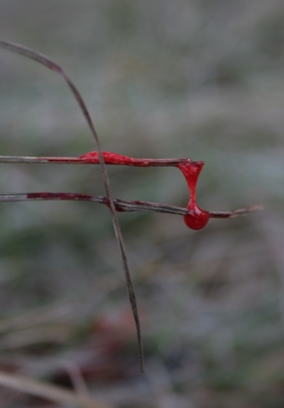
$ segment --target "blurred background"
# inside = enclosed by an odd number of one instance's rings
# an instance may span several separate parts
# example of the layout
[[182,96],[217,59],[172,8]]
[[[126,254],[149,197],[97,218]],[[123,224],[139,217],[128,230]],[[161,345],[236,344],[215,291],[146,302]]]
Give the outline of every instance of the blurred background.
[[[0,5],[0,39],[20,43],[48,55],[63,67],[83,94],[96,126],[103,150],[136,157],[185,157],[205,161],[198,188],[198,203],[207,210],[224,211],[254,204],[263,204],[266,211],[234,220],[212,220],[203,231],[190,231],[179,216],[147,213],[119,214],[138,300],[144,341],[146,374],[140,375],[136,338],[120,259],[108,210],[99,205],[81,202],[0,203],[0,369],[88,393],[111,407],[206,408],[281,408],[284,400],[284,209],[283,111],[284,107],[284,3],[279,0],[224,1],[188,0],[94,0],[75,1],[1,0]],[[78,156],[96,148],[91,135],[72,95],[61,77],[31,60],[0,50],[0,137],[1,155],[35,155]],[[104,194],[99,166],[1,164],[0,193],[48,191]],[[183,176],[174,168],[139,169],[110,166],[109,171],[114,196],[124,199],[145,200],[183,206],[187,205],[188,193]],[[0,396],[3,407],[54,407],[58,405],[2,388]]]

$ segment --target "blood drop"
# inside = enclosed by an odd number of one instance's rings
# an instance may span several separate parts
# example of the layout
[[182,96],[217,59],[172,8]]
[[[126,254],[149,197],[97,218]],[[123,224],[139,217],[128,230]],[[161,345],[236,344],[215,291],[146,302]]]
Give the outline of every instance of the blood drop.
[[201,171],[205,163],[201,161],[195,162],[188,160],[188,162],[178,164],[178,168],[182,171],[188,185],[190,192],[190,200],[187,207],[190,213],[184,216],[184,221],[187,226],[192,229],[197,230],[204,228],[207,224],[211,215],[206,211],[200,208],[196,203],[196,190],[198,178]]
[[207,211],[205,211],[196,206],[195,211],[193,214],[188,214],[184,216],[184,221],[186,225],[190,228],[194,230],[198,230],[204,228],[207,224],[209,220],[210,216]]

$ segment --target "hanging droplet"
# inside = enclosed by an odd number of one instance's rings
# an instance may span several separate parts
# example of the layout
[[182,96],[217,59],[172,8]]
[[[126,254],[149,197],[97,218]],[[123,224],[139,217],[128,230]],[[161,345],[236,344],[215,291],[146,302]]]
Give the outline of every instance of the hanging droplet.
[[193,213],[188,214],[184,216],[184,221],[186,225],[190,228],[194,230],[198,230],[204,228],[207,224],[209,220],[210,216],[208,212],[204,210],[203,210],[196,206],[196,207]]
[[192,229],[197,230],[204,228],[207,224],[211,215],[206,211],[197,206],[196,201],[196,190],[198,178],[204,164],[205,163],[201,161],[195,162],[188,160],[188,162],[179,164],[178,167],[182,172],[185,177],[187,183],[190,191],[190,200],[187,207],[190,213],[184,216],[184,221],[187,226]]

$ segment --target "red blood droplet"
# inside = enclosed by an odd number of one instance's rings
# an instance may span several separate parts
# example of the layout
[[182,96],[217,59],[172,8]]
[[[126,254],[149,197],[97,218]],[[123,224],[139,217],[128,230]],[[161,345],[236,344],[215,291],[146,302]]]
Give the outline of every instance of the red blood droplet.
[[196,201],[196,190],[198,178],[201,171],[203,167],[204,163],[200,161],[198,162],[193,162],[188,159],[188,162],[179,164],[178,167],[182,172],[187,182],[190,192],[190,200],[187,207],[190,213],[184,216],[184,220],[186,225],[190,228],[196,230],[202,229],[209,222],[210,214],[206,211],[197,206]]
[[200,207],[196,207],[194,212],[193,214],[191,213],[184,216],[184,221],[186,225],[190,228],[194,230],[198,230],[204,228],[207,224],[209,220],[210,216],[208,212],[199,208]]

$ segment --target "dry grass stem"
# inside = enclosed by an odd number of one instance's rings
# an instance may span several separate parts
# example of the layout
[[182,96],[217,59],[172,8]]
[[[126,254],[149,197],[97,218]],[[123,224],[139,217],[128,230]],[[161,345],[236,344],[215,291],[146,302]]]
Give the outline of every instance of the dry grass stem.
[[37,380],[32,379],[26,377],[22,375],[10,374],[0,371],[0,385],[14,390],[22,392],[49,400],[59,404],[71,404],[81,408],[111,408],[110,405],[106,405],[86,396],[81,396],[74,393],[52,385],[46,384]]
[[[77,193],[53,192],[39,192],[37,193],[22,193],[0,194],[0,202],[34,201],[51,201],[55,200],[68,201],[86,201],[109,206],[107,197],[101,196],[95,196]],[[140,211],[164,213],[185,216],[191,212],[187,208],[146,201],[130,201],[114,198],[113,200],[117,211],[128,212]],[[211,218],[225,219],[229,218],[233,218],[244,215],[263,210],[262,205],[255,205],[240,209],[224,212],[208,211]]]
[[77,88],[61,67],[45,55],[18,44],[0,40],[0,47],[7,50],[22,55],[39,63],[62,76],[66,82],[77,102],[90,130],[95,142],[101,167],[104,185],[106,193],[109,203],[109,207],[111,214],[113,226],[119,249],[125,276],[127,289],[136,328],[139,351],[140,367],[141,372],[143,372],[143,349],[140,324],[137,305],[136,297],[131,277],[125,246],[117,216],[115,205],[113,201],[110,183],[101,148],[98,136],[91,117],[83,98]]

